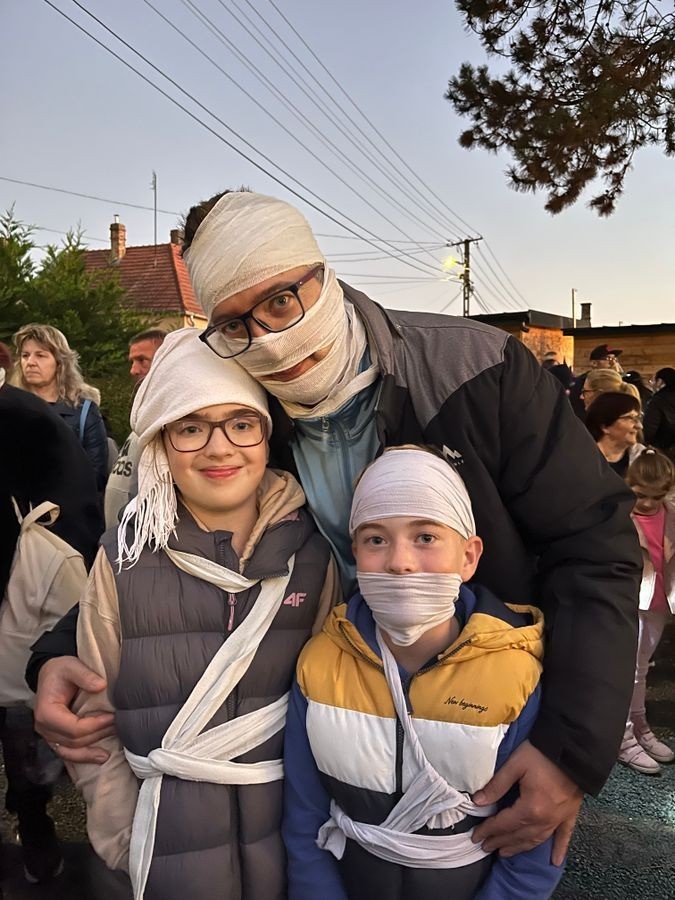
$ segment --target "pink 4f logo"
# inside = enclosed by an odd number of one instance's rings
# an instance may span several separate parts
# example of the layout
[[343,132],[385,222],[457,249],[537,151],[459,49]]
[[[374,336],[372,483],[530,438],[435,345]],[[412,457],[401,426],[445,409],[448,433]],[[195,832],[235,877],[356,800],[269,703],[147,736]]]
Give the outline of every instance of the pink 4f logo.
[[307,594],[299,592],[293,592],[283,601],[283,605],[289,605],[293,607],[297,607],[305,601]]

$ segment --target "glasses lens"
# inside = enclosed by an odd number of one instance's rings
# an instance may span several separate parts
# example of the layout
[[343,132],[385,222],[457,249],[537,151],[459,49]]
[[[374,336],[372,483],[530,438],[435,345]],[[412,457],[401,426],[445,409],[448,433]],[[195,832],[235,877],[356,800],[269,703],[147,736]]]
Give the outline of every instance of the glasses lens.
[[263,441],[264,433],[264,426],[261,418],[254,414],[240,416],[227,420],[224,424],[225,431],[228,438],[234,445],[241,447],[255,446]]
[[290,291],[286,291],[264,300],[255,306],[252,311],[253,317],[257,322],[271,332],[283,331],[300,321],[303,316],[303,309],[296,295]]
[[237,319],[220,325],[206,337],[206,343],[220,358],[230,358],[244,352],[250,344],[250,336],[243,320]]
[[211,429],[208,423],[197,420],[182,420],[167,425],[167,429],[172,446],[177,450],[181,452],[186,452],[200,450],[208,443]]

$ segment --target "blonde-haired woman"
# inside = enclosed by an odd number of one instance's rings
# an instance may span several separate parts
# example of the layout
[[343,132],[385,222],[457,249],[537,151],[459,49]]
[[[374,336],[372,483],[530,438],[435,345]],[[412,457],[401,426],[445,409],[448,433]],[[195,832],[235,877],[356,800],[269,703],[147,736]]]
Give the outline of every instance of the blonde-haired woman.
[[70,348],[66,338],[61,331],[51,326],[31,323],[20,328],[13,337],[16,354],[16,360],[10,381],[15,385],[37,395],[51,405],[54,410],[76,433],[95,471],[98,489],[102,491],[107,477],[108,447],[106,430],[98,406],[100,402],[100,391],[85,383],[78,364],[78,354]]
[[600,394],[608,392],[623,392],[622,386],[624,383],[618,372],[610,369],[596,369],[589,372],[580,395],[587,412],[591,404]]

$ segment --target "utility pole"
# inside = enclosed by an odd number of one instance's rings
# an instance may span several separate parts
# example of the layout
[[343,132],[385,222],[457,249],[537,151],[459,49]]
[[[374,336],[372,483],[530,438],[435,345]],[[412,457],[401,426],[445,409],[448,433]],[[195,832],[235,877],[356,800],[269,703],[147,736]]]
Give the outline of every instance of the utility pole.
[[154,265],[157,266],[157,176],[154,170],[152,172],[152,177],[151,188],[154,194]]
[[473,290],[470,277],[470,247],[472,243],[476,243],[483,239],[480,236],[475,238],[468,238],[447,245],[452,247],[459,246],[463,246],[463,270],[460,278],[463,285],[462,293],[463,297],[463,317],[470,317],[470,299]]
[[573,328],[576,328],[576,295],[577,291],[575,287],[571,289],[572,301],[572,318]]

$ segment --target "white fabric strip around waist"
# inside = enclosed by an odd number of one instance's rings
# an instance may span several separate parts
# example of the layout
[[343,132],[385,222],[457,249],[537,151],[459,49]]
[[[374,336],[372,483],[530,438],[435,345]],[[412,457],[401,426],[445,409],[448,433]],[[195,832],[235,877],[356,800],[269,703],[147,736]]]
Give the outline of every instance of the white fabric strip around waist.
[[178,747],[170,749],[156,748],[146,757],[135,754],[125,748],[127,761],[138,778],[145,779],[169,775],[189,781],[204,781],[219,784],[244,784],[265,783],[281,779],[283,775],[283,765],[281,759],[250,763],[232,762],[233,758],[240,756],[263,743],[284,727],[289,695],[285,694],[272,704],[213,728]]
[[[472,864],[490,855],[471,840],[473,829],[460,834],[409,834],[379,825],[374,825],[355,821],[346,815],[333,800],[331,804],[331,818],[320,828],[317,843],[320,847],[330,852],[340,860],[343,856],[347,838],[352,839],[368,852],[383,860],[411,868],[428,868],[435,869],[458,868]],[[474,814],[483,817],[494,813],[494,807],[477,808]]]

